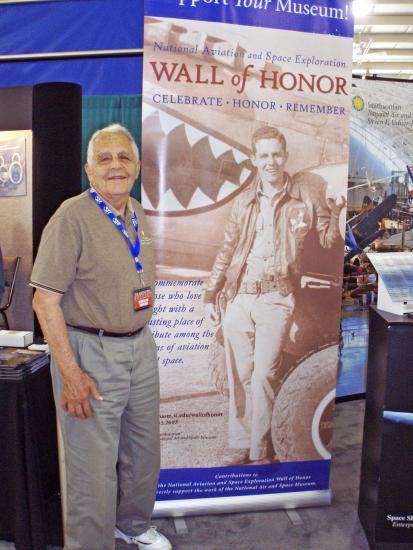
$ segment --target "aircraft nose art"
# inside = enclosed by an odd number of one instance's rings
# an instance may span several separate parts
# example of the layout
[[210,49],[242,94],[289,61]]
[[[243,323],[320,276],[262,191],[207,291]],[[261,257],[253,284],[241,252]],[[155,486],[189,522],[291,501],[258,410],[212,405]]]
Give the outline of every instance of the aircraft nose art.
[[179,113],[168,111],[143,103],[143,123],[145,138],[142,148],[143,167],[142,184],[142,204],[147,212],[154,215],[178,216],[203,212],[216,208],[232,200],[241,189],[250,183],[254,173],[249,157],[249,150],[229,137],[205,127],[194,120],[184,119]]

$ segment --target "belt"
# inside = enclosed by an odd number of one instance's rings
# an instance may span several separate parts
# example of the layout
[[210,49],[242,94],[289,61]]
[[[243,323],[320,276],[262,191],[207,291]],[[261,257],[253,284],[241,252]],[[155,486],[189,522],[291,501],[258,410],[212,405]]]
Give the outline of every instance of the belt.
[[89,327],[77,326],[68,324],[68,326],[77,330],[102,336],[113,337],[128,337],[133,336],[139,333],[144,328],[142,327],[134,331],[123,333],[118,333],[107,331],[101,329]]
[[238,293],[243,294],[264,294],[273,291],[279,292],[282,296],[286,296],[291,293],[292,289],[292,283],[287,279],[277,279],[275,280],[261,280],[241,283],[239,288]]

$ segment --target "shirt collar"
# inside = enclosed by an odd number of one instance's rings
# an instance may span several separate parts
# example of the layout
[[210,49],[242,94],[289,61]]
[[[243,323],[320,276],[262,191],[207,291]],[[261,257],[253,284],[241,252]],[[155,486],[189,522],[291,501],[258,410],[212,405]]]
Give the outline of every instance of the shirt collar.
[[[261,182],[261,178],[256,174],[255,178],[253,183],[249,185],[245,192],[245,206],[256,201],[260,199],[258,189]],[[297,185],[294,185],[294,178],[292,178],[288,172],[284,172],[285,184],[285,193],[294,199],[300,199],[300,191]]]
[[[113,205],[106,201],[99,193],[96,189],[95,190],[98,195],[112,211],[116,217],[122,217],[122,215],[120,211],[116,209]],[[130,197],[128,197],[128,199],[125,212],[125,217],[127,213],[128,213],[132,214],[133,212],[132,202]]]
[[271,200],[272,204],[276,200],[282,196],[283,196],[286,191],[288,182],[286,177],[283,185],[281,189],[275,190],[277,189],[272,189],[272,191],[270,195],[269,193],[264,191],[264,187],[263,182],[261,179],[258,181],[257,190],[257,196],[260,197],[265,197]]
[[[260,196],[261,182],[261,178],[256,174],[254,182],[251,186],[248,192],[248,196],[246,198],[246,204],[259,200]],[[297,194],[295,191],[293,184],[292,179],[288,173],[284,172],[285,185],[283,189],[285,193],[289,195],[295,199]]]

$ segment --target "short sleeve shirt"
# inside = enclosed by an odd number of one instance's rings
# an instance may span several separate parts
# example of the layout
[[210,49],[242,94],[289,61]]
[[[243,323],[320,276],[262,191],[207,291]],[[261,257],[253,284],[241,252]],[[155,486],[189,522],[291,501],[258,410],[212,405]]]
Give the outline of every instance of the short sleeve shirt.
[[[66,323],[77,326],[85,326],[118,333],[133,331],[143,327],[152,315],[152,308],[135,311],[133,303],[133,292],[145,286],[150,286],[154,298],[155,288],[155,263],[153,249],[143,208],[136,200],[132,199],[130,204],[136,213],[138,222],[138,233],[141,243],[141,249],[139,259],[144,271],[141,278],[138,273],[126,239],[95,202],[87,190],[81,194],[64,202],[52,217],[44,230],[32,273],[30,285],[62,294],[61,305]],[[124,218],[120,218],[134,243],[136,236],[132,223],[132,210],[128,207]]]

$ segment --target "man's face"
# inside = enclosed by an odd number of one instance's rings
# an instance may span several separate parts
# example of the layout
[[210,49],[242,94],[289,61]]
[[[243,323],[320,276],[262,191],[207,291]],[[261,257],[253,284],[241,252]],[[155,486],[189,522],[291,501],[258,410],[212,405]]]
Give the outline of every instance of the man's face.
[[94,153],[91,165],[86,164],[85,169],[91,185],[105,198],[125,198],[129,195],[133,185],[139,174],[140,166],[140,162],[136,158],[132,148],[132,143],[126,135],[120,132],[116,133],[112,132],[103,132],[94,140]]
[[285,165],[288,159],[288,154],[283,147],[281,142],[275,138],[268,139],[262,139],[256,142],[256,152],[251,157],[252,164],[257,168],[259,176],[262,180],[272,185],[275,185],[283,183],[283,174]]

